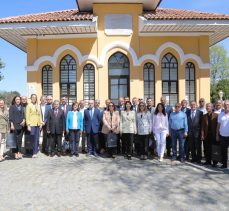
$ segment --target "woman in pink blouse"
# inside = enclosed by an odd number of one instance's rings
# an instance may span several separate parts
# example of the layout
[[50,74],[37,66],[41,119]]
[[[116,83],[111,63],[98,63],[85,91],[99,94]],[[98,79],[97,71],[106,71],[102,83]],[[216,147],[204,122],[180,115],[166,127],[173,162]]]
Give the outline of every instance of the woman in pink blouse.
[[164,161],[163,160],[166,144],[166,138],[169,134],[169,130],[168,119],[167,115],[165,111],[165,108],[163,104],[159,103],[156,108],[153,117],[153,133],[155,134],[157,145],[157,151],[159,159],[160,162]]

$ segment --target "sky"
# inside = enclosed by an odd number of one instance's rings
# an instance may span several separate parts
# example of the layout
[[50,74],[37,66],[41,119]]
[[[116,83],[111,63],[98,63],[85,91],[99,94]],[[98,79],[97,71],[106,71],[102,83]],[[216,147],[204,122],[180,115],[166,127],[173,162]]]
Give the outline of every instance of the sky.
[[[25,69],[26,65],[26,53],[23,52],[0,38],[0,57],[5,64],[5,68],[2,70],[4,75],[4,80],[0,82],[0,91],[19,91],[22,95],[26,95],[27,92],[26,87],[27,74]],[[76,8],[76,0],[11,0],[6,0],[1,6],[0,18],[19,15],[52,11],[56,11],[60,10]],[[160,7],[167,8],[176,8],[202,11],[220,13],[229,14],[229,0],[163,0]],[[220,42],[227,50],[229,56],[229,37],[225,41]]]

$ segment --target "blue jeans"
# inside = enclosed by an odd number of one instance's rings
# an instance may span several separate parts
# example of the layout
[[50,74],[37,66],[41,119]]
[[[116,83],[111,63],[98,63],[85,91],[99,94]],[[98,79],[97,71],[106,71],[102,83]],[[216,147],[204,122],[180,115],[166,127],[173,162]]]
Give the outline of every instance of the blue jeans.
[[180,159],[184,159],[184,141],[185,143],[184,134],[185,133],[184,129],[179,130],[175,130],[171,129],[172,144],[173,158],[174,159],[176,159],[177,155],[177,138],[179,142],[179,153]]
[[39,150],[39,143],[40,131],[40,127],[38,126],[31,126],[31,135],[34,135],[34,144],[33,155],[37,154]]
[[79,144],[80,134],[80,130],[69,130],[70,134],[70,147],[72,156],[74,154],[78,154],[79,152]]

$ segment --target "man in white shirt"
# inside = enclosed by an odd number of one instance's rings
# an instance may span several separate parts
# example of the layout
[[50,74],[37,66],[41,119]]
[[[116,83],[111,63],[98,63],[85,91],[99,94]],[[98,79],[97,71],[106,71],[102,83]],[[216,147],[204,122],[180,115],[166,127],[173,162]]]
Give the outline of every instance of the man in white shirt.
[[[80,143],[81,147],[81,152],[85,154],[86,152],[86,135],[85,131],[82,131]],[[84,100],[80,100],[79,105],[79,112],[83,113],[82,114],[83,119],[84,121],[84,112],[87,108],[85,106],[85,102]]]
[[221,168],[227,168],[228,155],[229,137],[229,100],[226,100],[224,104],[224,112],[221,112],[218,117],[217,136],[216,134],[217,140],[218,142],[219,140],[221,144],[222,156],[222,164]]
[[207,113],[206,107],[205,104],[205,99],[204,98],[200,98],[199,103],[199,105],[198,110],[203,112],[203,115]]
[[218,100],[215,105],[214,113],[220,114],[223,110],[224,111],[222,107],[222,101],[220,100]]

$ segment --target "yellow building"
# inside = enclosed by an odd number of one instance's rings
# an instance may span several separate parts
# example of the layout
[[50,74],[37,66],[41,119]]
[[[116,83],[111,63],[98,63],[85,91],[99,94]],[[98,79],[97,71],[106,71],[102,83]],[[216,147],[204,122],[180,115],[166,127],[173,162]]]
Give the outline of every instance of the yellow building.
[[0,37],[11,43],[27,53],[27,70],[28,94],[35,93],[39,95],[53,95],[54,99],[58,99],[62,96],[67,96],[69,101],[83,99],[87,100],[99,98],[103,103],[105,99],[110,98],[117,103],[117,99],[122,96],[139,97],[152,97],[158,103],[162,95],[166,96],[168,102],[172,104],[183,99],[194,100],[203,97],[208,101],[210,100],[210,78],[209,47],[229,36],[229,15],[215,14],[184,10],[159,8],[160,0],[78,0],[78,9],[20,16],[0,19]]

